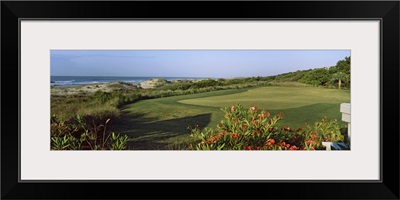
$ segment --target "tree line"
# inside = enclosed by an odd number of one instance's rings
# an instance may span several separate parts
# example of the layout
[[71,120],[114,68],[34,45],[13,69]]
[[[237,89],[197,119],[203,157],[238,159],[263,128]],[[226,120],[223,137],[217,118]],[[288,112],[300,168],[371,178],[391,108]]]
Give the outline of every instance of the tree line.
[[275,80],[282,81],[296,81],[316,86],[327,86],[336,87],[339,89],[347,88],[348,90],[350,87],[350,68],[351,60],[350,56],[344,59],[337,62],[335,66],[305,70],[301,70],[278,75],[275,78]]
[[206,79],[199,81],[195,82],[191,81],[181,81],[164,85],[162,85],[157,89],[180,90],[184,90],[205,88],[212,87],[220,87],[236,85],[251,84],[257,84],[262,82],[266,83],[275,82],[297,82],[315,86],[332,87],[340,89],[350,89],[350,56],[338,61],[335,66],[326,67],[322,68],[317,68],[305,70],[299,70],[295,72],[290,72],[272,76],[263,76],[240,78],[234,78],[226,79],[222,78],[216,79]]

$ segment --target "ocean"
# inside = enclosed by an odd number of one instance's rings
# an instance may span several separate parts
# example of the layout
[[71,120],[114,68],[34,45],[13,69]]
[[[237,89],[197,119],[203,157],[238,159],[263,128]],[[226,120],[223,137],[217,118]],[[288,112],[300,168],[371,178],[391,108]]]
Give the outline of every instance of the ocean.
[[203,79],[205,78],[197,77],[115,77],[109,76],[111,77],[103,76],[51,76],[51,80],[50,85],[53,86],[67,86],[80,85],[95,84],[99,84],[111,82],[120,82],[135,83],[137,84],[143,81],[144,81],[156,78],[163,78],[169,81],[176,80],[188,80]]

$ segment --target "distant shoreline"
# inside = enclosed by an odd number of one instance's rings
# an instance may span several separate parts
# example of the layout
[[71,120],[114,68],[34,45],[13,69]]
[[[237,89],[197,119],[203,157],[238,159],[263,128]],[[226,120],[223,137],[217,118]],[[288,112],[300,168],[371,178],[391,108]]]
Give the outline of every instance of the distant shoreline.
[[[168,81],[189,80],[201,80],[209,78],[210,77],[131,77],[125,76],[127,77],[113,76],[51,76],[50,82],[50,86],[77,86],[81,85],[102,84],[114,82],[119,82],[136,84],[137,85],[145,81],[150,81],[154,79],[164,79]],[[210,79],[214,79],[216,78],[212,78]]]
[[195,81],[205,80],[200,78],[194,79],[178,79],[168,80],[164,78],[153,78],[148,80],[144,80],[140,82],[131,82],[117,81],[97,83],[78,84],[72,85],[74,84],[66,85],[51,85],[51,95],[64,95],[87,94],[92,94],[98,91],[111,92],[117,90],[124,90],[129,91],[127,90],[146,89],[151,89],[157,86],[182,81],[197,82]]

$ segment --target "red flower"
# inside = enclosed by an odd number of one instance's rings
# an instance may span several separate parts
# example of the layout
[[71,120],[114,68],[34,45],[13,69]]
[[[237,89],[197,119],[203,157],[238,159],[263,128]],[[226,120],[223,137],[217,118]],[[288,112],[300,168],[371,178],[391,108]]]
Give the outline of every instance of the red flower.
[[269,146],[275,144],[275,140],[273,139],[268,139],[266,142],[267,146]]
[[232,106],[231,109],[231,111],[235,111],[235,106]]
[[258,114],[258,117],[262,118],[266,117],[267,118],[271,115],[269,114],[271,113],[268,112],[264,113]]
[[233,133],[232,136],[235,140],[236,139],[239,137],[239,134],[235,133]]
[[290,147],[290,150],[297,150],[298,148],[294,145]]
[[252,150],[252,148],[253,147],[249,146],[245,149],[248,150]]
[[314,133],[311,137],[313,139],[317,138],[318,137],[317,134]]
[[224,134],[224,132],[221,132],[217,135],[220,137],[222,137]]
[[290,131],[291,130],[290,127],[289,127],[285,125],[284,128],[285,131]]
[[275,116],[278,118],[280,118],[284,116],[284,114],[282,113],[280,113]]
[[274,139],[270,139],[270,142],[273,144],[275,144],[275,140]]

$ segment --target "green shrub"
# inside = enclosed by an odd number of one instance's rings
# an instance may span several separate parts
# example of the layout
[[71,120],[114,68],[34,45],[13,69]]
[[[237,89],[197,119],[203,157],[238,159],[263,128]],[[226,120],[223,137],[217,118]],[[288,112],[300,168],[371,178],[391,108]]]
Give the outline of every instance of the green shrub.
[[308,72],[299,80],[304,83],[309,84],[316,86],[323,86],[327,84],[330,80],[330,75],[328,70],[324,68],[319,68]]
[[56,115],[51,118],[51,130],[50,134],[51,138],[51,142],[50,144],[51,150],[122,150],[127,148],[128,136],[122,136],[113,132],[107,132],[107,125],[111,119],[107,119],[104,124],[97,125],[93,120],[92,123],[87,123],[88,120],[78,115],[73,120],[65,121],[60,121]]
[[225,120],[222,120],[215,129],[204,129],[202,132],[197,125],[193,128],[189,127],[191,131],[192,142],[188,145],[190,150],[314,150],[325,149],[322,145],[322,141],[332,141],[334,142],[343,141],[344,138],[336,121],[338,120],[328,121],[326,117],[321,120],[316,122],[313,126],[308,125],[304,128],[292,129],[286,126],[279,128],[274,125],[283,118],[283,113],[272,116],[265,110],[259,110],[257,107],[253,106],[248,109],[244,109],[239,103],[229,108],[220,109],[223,111]]

